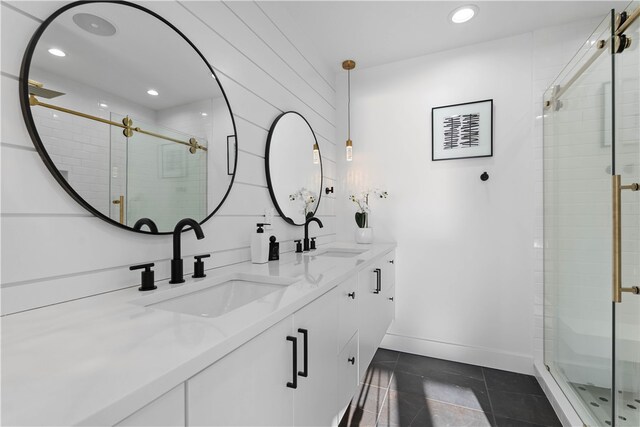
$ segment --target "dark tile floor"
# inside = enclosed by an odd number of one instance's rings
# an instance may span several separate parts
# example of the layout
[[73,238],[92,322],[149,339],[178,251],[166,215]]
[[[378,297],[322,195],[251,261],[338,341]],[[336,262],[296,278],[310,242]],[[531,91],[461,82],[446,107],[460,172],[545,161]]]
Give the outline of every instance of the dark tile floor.
[[340,423],[340,427],[363,426],[471,426],[521,427],[556,426],[561,424],[535,378],[531,376],[404,353],[379,348],[370,365],[364,380]]

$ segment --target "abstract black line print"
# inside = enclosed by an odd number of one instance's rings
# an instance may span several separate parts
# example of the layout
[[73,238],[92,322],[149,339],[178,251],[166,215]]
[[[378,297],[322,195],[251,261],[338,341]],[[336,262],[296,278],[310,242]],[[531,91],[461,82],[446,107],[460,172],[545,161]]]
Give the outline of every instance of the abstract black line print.
[[443,122],[444,126],[444,149],[450,149],[458,147],[458,143],[460,136],[460,130],[461,120],[459,115],[454,115],[456,116],[445,117]]
[[443,147],[445,150],[457,148],[462,148],[477,147],[479,144],[479,137],[480,113],[471,113],[473,114],[457,115],[445,117],[443,121],[444,131],[444,138]]

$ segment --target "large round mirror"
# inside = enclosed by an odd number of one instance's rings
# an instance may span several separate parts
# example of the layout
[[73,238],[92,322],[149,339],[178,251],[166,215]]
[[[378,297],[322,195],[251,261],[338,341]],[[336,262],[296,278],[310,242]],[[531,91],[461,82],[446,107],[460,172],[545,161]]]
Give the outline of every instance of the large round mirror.
[[277,117],[273,123],[269,132],[266,149],[266,168],[267,178],[270,194],[278,212],[285,221],[294,225],[304,225],[306,218],[314,215],[320,203],[322,184],[322,163],[318,145],[314,132],[304,117],[295,112],[286,112]]
[[59,9],[41,25],[29,43],[22,65],[20,86],[23,115],[37,150],[56,179],[76,201],[94,214],[114,225],[138,230],[143,222],[153,222],[160,233],[171,232],[178,221],[188,217],[203,223],[219,209],[230,190],[234,179],[237,154],[235,123],[225,94],[212,68],[195,46],[174,26],[158,15],[138,5],[125,2],[76,2]]

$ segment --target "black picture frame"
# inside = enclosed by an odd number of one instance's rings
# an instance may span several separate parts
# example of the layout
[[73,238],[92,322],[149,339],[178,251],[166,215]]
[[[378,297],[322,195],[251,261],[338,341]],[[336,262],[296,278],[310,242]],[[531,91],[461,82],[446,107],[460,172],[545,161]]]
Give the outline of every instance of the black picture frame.
[[431,113],[431,160],[435,161],[493,157],[493,99],[486,99],[477,101],[433,107]]
[[[236,135],[228,135],[227,138],[227,175],[235,175],[235,170],[237,154],[237,140]],[[231,153],[233,153],[234,158],[231,161]],[[229,148],[232,147],[232,149]]]

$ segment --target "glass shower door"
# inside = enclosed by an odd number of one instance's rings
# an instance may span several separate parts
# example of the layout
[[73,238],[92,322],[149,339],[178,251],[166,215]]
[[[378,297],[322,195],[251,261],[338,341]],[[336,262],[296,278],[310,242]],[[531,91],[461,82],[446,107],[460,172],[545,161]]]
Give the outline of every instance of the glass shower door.
[[[621,53],[614,55],[615,84],[614,99],[615,111],[614,118],[615,140],[615,174],[620,176],[621,185],[640,183],[640,50],[638,44],[640,40],[640,19],[632,21],[628,17],[630,23],[623,33],[626,37],[631,39],[631,45]],[[614,398],[613,416],[616,426],[640,426],[640,296],[623,291],[614,306],[614,388],[616,392]],[[620,190],[620,266],[620,284],[624,287],[640,286],[640,191]],[[628,16],[632,16],[634,11],[640,9],[640,1],[633,1],[626,9]]]
[[544,127],[544,204],[545,364],[586,425],[597,426],[611,425],[612,352],[613,328],[611,294],[612,257],[611,252],[611,184],[613,143],[611,117],[613,94],[611,58],[608,47],[610,32],[610,17],[606,17],[545,94]]
[[544,135],[545,331],[545,364],[586,425],[595,426],[640,426],[640,295],[640,167],[640,18],[640,1],[632,1],[624,12],[607,17],[545,94]]

